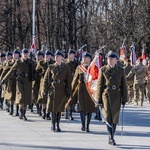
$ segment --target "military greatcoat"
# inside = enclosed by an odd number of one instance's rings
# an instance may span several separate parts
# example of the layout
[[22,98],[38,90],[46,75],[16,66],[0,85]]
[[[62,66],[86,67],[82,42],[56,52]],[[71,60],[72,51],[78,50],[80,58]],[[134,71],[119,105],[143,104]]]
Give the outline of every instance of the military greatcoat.
[[102,111],[104,116],[108,122],[113,123],[118,123],[120,111],[120,108],[122,103],[126,103],[128,100],[128,95],[126,79],[124,71],[124,69],[116,65],[114,68],[112,68],[108,65],[106,65],[101,68],[99,73],[97,91],[97,98],[100,104],[101,102],[102,106]]
[[16,86],[16,103],[19,104],[30,105],[31,103],[32,84],[32,78],[34,70],[34,68],[32,68],[34,65],[33,61],[29,59],[25,60],[22,57],[21,59],[16,61],[8,73],[4,76],[3,81],[5,82],[17,69]]
[[43,93],[45,93],[49,95],[50,99],[47,110],[48,109],[51,112],[63,112],[64,110],[65,105],[66,101],[66,95],[71,95],[71,80],[70,76],[71,76],[69,67],[63,63],[60,66],[55,63],[53,64],[51,64],[47,70],[44,77],[44,86]]
[[[95,112],[95,105],[90,96],[86,88],[86,86],[84,80],[84,74],[83,69],[82,71],[80,66],[81,65],[79,65],[76,70],[75,73],[72,83],[72,89],[73,93],[74,91],[78,85],[79,83],[78,94],[78,111],[81,111],[86,113],[86,112],[90,113]],[[82,64],[82,65],[86,70],[88,66],[84,66],[86,65],[84,64]]]
[[[15,73],[15,71],[9,78],[6,82],[6,87],[4,97],[5,100],[10,101],[15,101],[16,95],[16,81],[15,76],[16,78]],[[11,68],[15,62],[16,61],[12,59],[8,61],[6,61],[5,66],[1,75],[0,79],[2,79],[7,73]]]

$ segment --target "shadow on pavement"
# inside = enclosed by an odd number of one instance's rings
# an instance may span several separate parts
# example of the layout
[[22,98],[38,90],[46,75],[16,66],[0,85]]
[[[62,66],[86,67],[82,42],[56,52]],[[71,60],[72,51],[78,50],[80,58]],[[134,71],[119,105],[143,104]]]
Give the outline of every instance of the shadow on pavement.
[[[49,149],[60,150],[93,150],[90,148],[91,149],[85,148],[78,148],[68,147],[54,146],[47,146],[33,145],[18,144],[13,143],[15,144],[9,143],[0,143],[0,145],[4,146],[19,147],[21,149],[22,148],[23,149],[27,148],[31,149],[29,148],[38,149],[44,149],[51,150]],[[101,149],[92,149],[95,150],[103,150]]]

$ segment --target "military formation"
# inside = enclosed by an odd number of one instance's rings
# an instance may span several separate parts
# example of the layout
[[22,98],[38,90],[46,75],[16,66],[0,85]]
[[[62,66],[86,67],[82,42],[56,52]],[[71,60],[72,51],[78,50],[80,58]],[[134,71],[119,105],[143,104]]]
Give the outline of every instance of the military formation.
[[[96,98],[97,96],[97,104],[95,104],[86,88],[85,79],[85,74],[92,60],[92,55],[88,52],[83,53],[81,62],[79,61],[74,50],[69,50],[67,58],[62,51],[58,50],[54,54],[48,50],[44,53],[40,51],[35,55],[27,49],[20,51],[16,49],[13,53],[9,52],[0,54],[0,86],[1,84],[0,93],[0,106],[2,110],[5,103],[6,107],[6,111],[11,115],[17,116],[22,120],[27,120],[26,112],[28,108],[33,112],[36,106],[37,114],[44,119],[51,120],[51,130],[59,132],[61,131],[60,124],[61,116],[65,114],[66,119],[74,120],[73,116],[73,112],[77,112],[80,114],[81,124],[81,131],[91,132],[89,126],[90,124],[92,113],[95,113],[95,119],[101,120],[104,122],[108,121],[107,128],[109,135],[109,144],[116,145],[114,138],[117,123],[118,123],[121,105],[125,106],[125,104],[133,102],[136,107],[138,105],[143,106],[144,97],[146,98],[150,104],[150,79],[149,75],[150,71],[150,60],[147,65],[143,65],[141,57],[138,59],[136,65],[132,67],[130,60],[120,61],[118,55],[114,52],[110,51],[106,56],[107,61],[99,71],[97,89]],[[100,116],[99,106],[101,107],[104,118]],[[71,100],[66,107],[69,98]]]

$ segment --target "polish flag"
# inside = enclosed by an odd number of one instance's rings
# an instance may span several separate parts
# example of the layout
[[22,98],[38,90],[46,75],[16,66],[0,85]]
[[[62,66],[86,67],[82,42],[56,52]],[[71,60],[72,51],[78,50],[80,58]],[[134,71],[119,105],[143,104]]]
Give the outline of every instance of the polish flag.
[[120,59],[124,61],[125,57],[125,53],[126,47],[124,43],[124,41],[120,49]]
[[141,58],[143,59],[143,64],[146,65],[147,61],[147,57],[145,51],[143,49],[142,54]]
[[97,83],[99,71],[102,66],[102,56],[101,56],[97,53],[95,56],[95,57],[89,66],[86,72],[85,77],[86,81],[84,82],[86,82],[86,86],[89,93],[95,100],[96,98],[95,96],[97,88]]
[[34,36],[31,47],[31,52],[35,54],[36,54],[36,38]]

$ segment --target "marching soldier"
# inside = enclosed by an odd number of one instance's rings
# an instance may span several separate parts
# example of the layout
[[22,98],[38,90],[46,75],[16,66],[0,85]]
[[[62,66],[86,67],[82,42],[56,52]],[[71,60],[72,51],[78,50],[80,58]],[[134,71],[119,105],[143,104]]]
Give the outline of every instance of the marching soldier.
[[[128,94],[129,98],[128,99],[128,103],[131,103],[132,102],[133,94],[133,85],[134,81],[133,83],[134,79],[133,77],[131,78],[129,78],[131,79],[127,81],[128,90]],[[132,69],[133,67],[132,68],[130,59],[128,60],[127,61],[125,68],[124,66],[125,73],[126,77]]]
[[15,62],[14,64],[9,71],[4,77],[2,80],[2,83],[6,82],[13,73],[17,70],[17,75],[18,73],[16,80],[16,104],[19,104],[20,112],[20,117],[18,118],[22,119],[27,120],[26,115],[25,117],[26,111],[26,107],[31,104],[31,96],[32,88],[33,68],[30,68],[34,65],[33,64],[32,60],[28,58],[28,51],[27,49],[23,49],[22,52],[22,58]]
[[[15,87],[16,85],[15,78],[13,74],[7,81],[6,84],[5,95],[4,99],[8,102],[7,103],[10,107],[10,113],[8,114],[13,115],[13,108],[15,99],[16,91]],[[6,55],[6,61],[5,66],[1,75],[0,79],[2,79],[7,73],[11,68],[13,65],[15,61],[16,60],[12,59],[12,54],[11,52],[7,52]]]
[[97,99],[99,103],[102,107],[102,111],[104,116],[106,120],[111,126],[111,127],[107,125],[107,129],[109,134],[109,139],[108,143],[112,145],[116,145],[116,143],[114,139],[114,136],[116,128],[116,124],[118,123],[120,110],[121,104],[124,105],[127,101],[128,96],[127,91],[126,77],[125,76],[124,69],[121,67],[117,65],[116,65],[118,57],[117,54],[111,51],[108,54],[107,58],[108,64],[102,67],[99,72],[98,83],[97,88],[98,86],[97,93]]
[[137,106],[138,104],[138,100],[140,100],[140,106],[143,106],[144,95],[145,83],[145,77],[148,76],[148,71],[146,66],[144,66],[142,62],[144,60],[141,58],[139,58],[139,63],[135,66],[133,68],[129,73],[127,76],[127,80],[130,80],[131,77],[134,77],[134,86],[133,84],[134,92],[134,105]]
[[[11,80],[7,80],[3,86],[2,94],[4,98],[6,106],[7,106],[6,111],[9,112],[10,112],[10,101],[8,91],[8,89],[10,89],[9,83],[11,83],[9,81]],[[3,67],[3,71],[0,77],[0,79],[2,79],[10,69],[12,65],[14,62],[12,62],[12,53],[11,52],[7,52],[6,55],[5,65]],[[11,109],[13,109],[13,106],[11,106]]]
[[[5,57],[6,55],[2,53],[0,53],[0,76],[1,76],[5,62]],[[0,85],[0,108],[3,109],[3,105],[4,97],[2,95],[2,87]]]
[[[32,101],[31,108],[31,112],[33,112],[33,108],[34,102],[36,104],[37,108],[37,114],[39,110],[39,105],[37,101],[38,101],[38,95],[40,87],[40,82],[42,74],[42,70],[40,67],[37,72],[35,68],[35,74],[34,73],[35,81],[33,81],[32,86],[33,91],[31,92],[33,92],[32,95]],[[44,61],[44,54],[42,52],[38,51],[37,54],[36,59],[36,63],[35,67],[36,69],[38,65],[38,64],[40,61]]]
[[45,54],[45,58],[42,62],[42,60],[38,62],[36,69],[37,70],[35,71],[40,73],[41,70],[40,89],[39,87],[38,100],[39,105],[40,103],[39,115],[42,115],[41,111],[41,107],[43,111],[43,115],[42,118],[45,119],[49,120],[51,119],[50,116],[50,112],[48,108],[46,113],[46,107],[47,103],[49,103],[48,99],[45,97],[43,97],[43,86],[44,76],[46,71],[50,64],[53,64],[54,62],[52,58],[54,54],[52,52],[48,51],[46,51]]
[[59,124],[60,124],[61,114],[64,110],[66,101],[66,95],[72,96],[71,95],[71,80],[70,78],[71,76],[69,67],[63,63],[62,62],[64,58],[64,56],[62,52],[58,50],[57,50],[55,54],[55,63],[50,65],[45,74],[44,79],[44,84],[43,95],[47,96],[45,97],[49,96],[49,109],[51,113],[52,111],[52,125],[51,130],[54,131],[56,130],[55,125],[56,122],[57,124],[57,131],[60,132],[61,130]]
[[[89,132],[89,126],[92,114],[92,112],[95,112],[95,105],[90,96],[86,88],[86,86],[84,80],[84,76],[87,69],[90,64],[92,57],[90,53],[86,52],[84,53],[82,60],[82,64],[77,67],[73,78],[72,85],[72,90],[73,94],[77,87],[78,87],[78,110],[80,113],[81,123],[82,125],[81,130],[84,131]],[[86,122],[84,121],[86,120]],[[86,119],[85,118],[86,116]]]
[[[78,61],[76,60],[75,59],[76,52],[75,51],[71,49],[71,50],[68,51],[68,57],[64,62],[65,64],[69,66],[71,74],[71,82],[72,82],[75,71],[78,65]],[[73,116],[72,118],[72,113],[76,103],[77,103],[77,94],[76,94],[73,99],[71,103],[70,104],[68,109],[66,109],[66,118],[67,120],[70,115],[71,120],[74,120]]]

